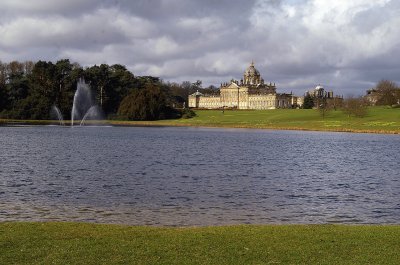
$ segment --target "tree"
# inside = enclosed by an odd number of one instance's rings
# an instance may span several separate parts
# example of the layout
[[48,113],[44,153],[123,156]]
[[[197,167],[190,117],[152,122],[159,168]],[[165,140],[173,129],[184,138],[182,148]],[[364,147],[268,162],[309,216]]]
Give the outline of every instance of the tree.
[[4,87],[3,88],[0,84],[0,113],[5,110],[8,103],[7,97]]
[[169,82],[165,84],[171,95],[171,97],[172,105],[176,107],[185,107],[184,104],[188,101],[188,97],[187,92],[180,84],[176,83],[171,83]]
[[307,93],[304,98],[303,109],[312,109],[314,106],[314,101],[310,94]]
[[[117,113],[120,104],[122,99],[127,96],[131,88],[135,87],[137,82],[142,82],[135,79],[134,75],[129,71],[123,65],[117,64],[110,66],[106,64],[102,64],[99,66],[96,65],[86,69],[84,73],[85,79],[90,85],[93,90],[96,94],[95,96],[97,103],[107,115],[111,115]],[[136,87],[142,87],[142,85],[137,85]]]
[[103,64],[82,69],[78,63],[72,63],[67,59],[61,59],[55,63],[43,61],[34,62],[28,61],[23,63],[16,61],[5,63],[0,62],[0,111],[2,117],[28,119],[50,119],[50,111],[53,105],[57,106],[60,110],[64,119],[69,119],[78,80],[83,77],[93,90],[97,102],[108,116],[118,113],[122,100],[129,95],[138,98],[139,109],[143,112],[138,119],[160,119],[177,113],[172,107],[181,108],[186,101],[190,90],[202,89],[200,79],[193,83],[188,82],[188,89],[178,84],[172,84],[162,82],[159,77],[147,76],[136,77],[122,65],[118,64],[111,65]]
[[3,117],[14,118],[19,118],[19,103],[27,97],[29,93],[29,84],[27,76],[31,69],[33,63],[29,61],[22,63],[17,61],[13,61],[9,63],[4,63],[0,62],[0,109]]
[[103,108],[106,113],[116,114],[118,110],[118,108],[123,98],[128,95],[130,90],[134,87],[135,83],[135,79],[134,74],[127,70],[125,66],[119,64],[115,64],[110,67],[110,81],[109,86],[107,86],[105,90],[107,101]]
[[6,85],[7,73],[7,64],[0,61],[0,86],[4,86]]
[[24,74],[22,64],[21,65],[13,61],[9,66],[9,70],[6,79],[7,79],[5,89],[7,94],[8,102],[6,106],[9,110],[9,115],[6,115],[12,118],[20,118],[19,104],[21,101],[26,99],[29,94],[29,83],[27,78]]
[[345,113],[350,117],[350,116],[361,117],[365,117],[367,114],[367,105],[368,105],[364,98],[356,98],[348,97],[344,102],[342,108]]
[[219,89],[213,85],[208,86],[207,88],[203,88],[200,90],[199,91],[204,94],[211,95],[218,95],[219,93]]
[[[205,94],[210,94],[205,92],[203,88],[201,86],[202,81],[198,80],[196,82],[192,83],[188,81],[184,81],[180,84],[176,83],[167,83],[168,89],[170,94],[173,99],[175,105],[183,108],[188,107],[188,96],[198,90]],[[208,90],[211,91],[211,89]]]
[[71,112],[73,100],[77,85],[77,82],[82,75],[83,68],[77,64],[73,64],[67,59],[63,59],[56,62],[55,66],[56,70],[56,81],[57,85],[56,99],[54,103],[60,110],[64,119],[70,119]]
[[59,92],[59,83],[56,65],[51,62],[42,61],[38,61],[34,66],[30,75],[28,75],[29,83],[29,92],[28,97],[19,103],[19,117],[25,119],[49,119],[51,106],[57,103]]
[[84,74],[84,78],[86,82],[90,84],[92,90],[96,92],[95,96],[97,103],[100,107],[104,109],[104,106],[107,105],[108,98],[109,98],[106,94],[106,90],[110,85],[110,69],[109,65],[105,64],[101,64],[100,66],[95,65],[91,67],[85,69]]
[[8,97],[6,89],[6,64],[0,61],[0,112],[2,112],[7,107],[8,103]]
[[130,120],[152,120],[163,119],[171,117],[177,113],[168,105],[167,95],[162,89],[161,83],[156,83],[148,82],[143,89],[133,89],[128,96],[123,99],[118,110],[118,114]]
[[382,80],[377,84],[376,89],[376,91],[378,95],[378,99],[377,100],[376,105],[387,105],[391,106],[392,105],[397,104],[400,99],[399,95],[398,97],[398,93],[399,87],[394,82],[387,80]]
[[202,88],[202,81],[200,80],[195,81],[197,82],[192,83],[193,90],[194,89],[196,89],[197,90]]
[[6,87],[5,85],[0,83],[0,112],[1,112],[6,109],[6,108],[8,104],[8,96],[6,92]]
[[324,119],[327,113],[331,110],[329,104],[327,104],[327,99],[324,97],[319,99],[318,98],[317,105],[318,103],[317,107],[318,105],[318,110],[323,119]]

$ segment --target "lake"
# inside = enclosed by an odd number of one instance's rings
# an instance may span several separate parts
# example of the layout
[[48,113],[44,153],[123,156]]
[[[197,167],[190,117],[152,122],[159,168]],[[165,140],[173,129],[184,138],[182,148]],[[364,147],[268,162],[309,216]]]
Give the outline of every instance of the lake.
[[242,224],[305,224],[312,223],[389,224],[400,223],[400,136],[391,135],[290,131],[155,127],[87,127],[28,126],[24,127],[0,127],[0,221],[71,221],[141,225],[184,226]]

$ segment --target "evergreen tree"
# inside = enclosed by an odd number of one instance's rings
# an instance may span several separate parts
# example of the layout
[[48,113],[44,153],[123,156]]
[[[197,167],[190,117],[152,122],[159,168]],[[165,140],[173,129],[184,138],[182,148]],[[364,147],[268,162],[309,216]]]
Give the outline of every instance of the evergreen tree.
[[312,97],[307,93],[304,98],[303,108],[306,109],[312,109],[314,106],[314,101]]
[[174,116],[178,114],[168,105],[168,98],[166,93],[162,89],[162,85],[159,83],[154,83],[148,82],[143,89],[133,89],[128,96],[123,99],[118,110],[118,114],[130,120],[150,120],[165,119]]

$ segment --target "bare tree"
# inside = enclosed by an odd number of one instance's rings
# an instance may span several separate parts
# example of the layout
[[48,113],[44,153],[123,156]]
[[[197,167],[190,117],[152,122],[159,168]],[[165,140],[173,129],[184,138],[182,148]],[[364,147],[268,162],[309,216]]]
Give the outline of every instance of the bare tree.
[[357,98],[350,97],[345,100],[344,100],[342,108],[345,113],[349,116],[364,117],[366,116],[368,111],[367,107],[368,105],[365,99],[361,97]]
[[382,80],[377,84],[376,89],[375,89],[378,95],[378,99],[377,100],[376,105],[388,105],[390,106],[398,103],[399,97],[398,98],[399,95],[398,90],[399,92],[399,87],[392,81],[386,80]]
[[324,119],[327,114],[331,109],[328,103],[326,98],[319,98],[321,99],[317,99],[317,108],[319,112],[323,119]]

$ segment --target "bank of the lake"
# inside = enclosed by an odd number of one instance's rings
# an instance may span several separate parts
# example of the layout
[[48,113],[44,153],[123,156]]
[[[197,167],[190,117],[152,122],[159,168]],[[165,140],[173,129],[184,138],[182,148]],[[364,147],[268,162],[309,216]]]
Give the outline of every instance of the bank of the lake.
[[317,110],[307,109],[288,109],[266,110],[227,110],[223,111],[219,110],[195,110],[196,117],[189,119],[150,121],[143,122],[139,121],[110,121],[112,125],[140,126],[189,126],[212,127],[244,128],[267,129],[290,130],[327,131],[370,133],[382,133],[395,134],[400,133],[400,108],[380,107],[370,107],[366,117],[351,117],[339,110],[326,113],[324,118]]
[[[265,110],[195,110],[196,116],[189,119],[175,119],[151,121],[134,121],[108,120],[100,123],[118,126],[182,126],[205,127],[238,128],[288,130],[324,131],[341,132],[400,134],[400,108],[382,107],[369,107],[368,114],[364,117],[359,117],[349,116],[345,113],[339,110],[327,112],[324,117],[316,110],[308,109],[287,109]],[[45,125],[58,124],[58,121],[38,120],[20,120],[0,119],[0,125]],[[69,121],[65,122],[68,126]],[[86,124],[90,124],[89,120]]]
[[0,264],[171,264],[397,264],[400,259],[400,226],[359,226],[337,225],[266,225],[175,228],[136,226],[105,225],[82,223],[23,223],[8,222],[0,224]]

